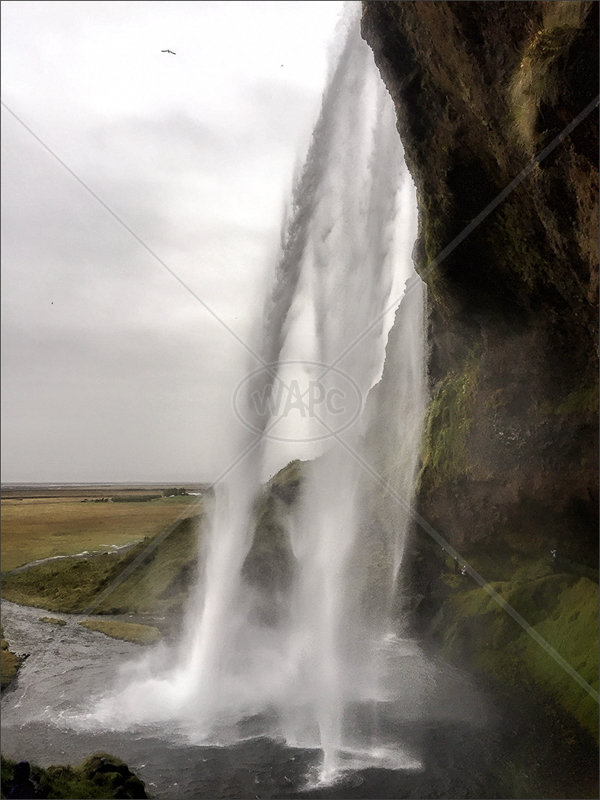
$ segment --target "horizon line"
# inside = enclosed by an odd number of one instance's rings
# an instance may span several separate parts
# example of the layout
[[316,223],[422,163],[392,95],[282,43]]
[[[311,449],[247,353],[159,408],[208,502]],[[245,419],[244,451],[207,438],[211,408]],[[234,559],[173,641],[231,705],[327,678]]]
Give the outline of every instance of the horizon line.
[[18,486],[43,487],[76,486],[161,486],[167,484],[177,484],[192,485],[211,484],[215,481],[207,480],[186,480],[169,478],[162,481],[89,481],[4,481],[0,482],[0,487]]

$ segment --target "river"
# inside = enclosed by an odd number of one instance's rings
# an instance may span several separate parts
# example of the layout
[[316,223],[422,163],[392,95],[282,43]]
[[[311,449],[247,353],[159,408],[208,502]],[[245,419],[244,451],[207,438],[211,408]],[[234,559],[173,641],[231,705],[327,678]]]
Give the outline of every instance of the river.
[[[362,742],[377,739],[377,751],[348,752],[349,769],[335,784],[319,785],[315,782],[321,755],[317,749],[288,746],[277,732],[276,721],[267,715],[242,720],[213,734],[212,740],[198,740],[193,731],[155,725],[120,731],[99,729],[88,718],[93,699],[109,690],[121,665],[139,657],[143,647],[113,639],[78,625],[81,615],[60,615],[68,623],[61,627],[38,621],[45,611],[2,601],[2,616],[5,634],[14,651],[28,654],[15,684],[2,697],[2,747],[4,756],[45,766],[55,763],[78,763],[94,752],[107,751],[124,759],[146,784],[148,793],[157,798],[266,798],[319,797],[344,798],[541,796],[571,797],[594,796],[590,748],[580,747],[566,766],[551,747],[552,735],[548,730],[534,760],[527,755],[534,719],[502,708],[467,674],[425,653],[416,640],[389,637],[382,660],[389,672],[385,695],[376,702],[357,703],[351,711],[354,725],[363,732]],[[514,737],[522,737],[523,761],[516,765],[512,748]]]

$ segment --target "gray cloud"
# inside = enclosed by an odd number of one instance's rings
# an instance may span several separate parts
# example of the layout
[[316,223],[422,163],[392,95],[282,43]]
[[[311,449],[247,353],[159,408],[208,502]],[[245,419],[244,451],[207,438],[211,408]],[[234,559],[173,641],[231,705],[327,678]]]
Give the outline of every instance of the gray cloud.
[[[324,78],[324,62],[314,70],[311,62],[330,34],[337,6],[325,16],[320,3],[255,4],[256,41],[282,42],[282,52],[241,51],[253,30],[236,31],[230,3],[61,3],[13,3],[3,25],[4,99],[67,164],[242,338],[248,338],[261,312],[266,281],[274,265],[280,217],[298,155],[306,146]],[[242,347],[11,117],[3,111],[3,188],[2,405],[3,481],[203,480],[225,466],[222,441],[236,421],[230,409],[230,397],[248,362]],[[171,63],[159,59],[160,48],[174,45],[177,33],[182,52]],[[227,62],[224,36],[233,34],[240,52]],[[279,66],[287,50],[291,78],[286,79]],[[321,13],[321,28],[306,32]],[[293,14],[298,18],[298,40],[294,40]],[[246,4],[239,4],[238,16],[246,16]]]

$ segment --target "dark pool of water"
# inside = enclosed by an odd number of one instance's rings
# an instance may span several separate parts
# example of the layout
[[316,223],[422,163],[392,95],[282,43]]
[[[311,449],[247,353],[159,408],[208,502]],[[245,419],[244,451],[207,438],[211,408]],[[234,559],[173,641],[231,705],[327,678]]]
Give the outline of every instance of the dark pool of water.
[[597,752],[594,745],[565,721],[550,715],[526,697],[491,697],[467,674],[425,655],[413,642],[403,650],[397,700],[357,704],[350,712],[353,727],[366,733],[363,742],[372,734],[374,746],[384,742],[389,751],[401,754],[411,768],[393,769],[356,764],[335,783],[320,786],[316,781],[322,755],[319,750],[287,746],[282,740],[265,735],[272,723],[267,719],[254,718],[241,721],[224,746],[195,745],[180,731],[148,727],[126,732],[76,729],[68,722],[74,710],[85,706],[91,696],[110,685],[117,666],[140,655],[140,646],[114,640],[76,625],[79,617],[70,617],[68,626],[60,627],[38,622],[44,611],[2,603],[4,632],[16,652],[30,652],[16,684],[2,699],[2,752],[13,759],[26,759],[44,766],[54,763],[79,763],[91,753],[105,750],[119,756],[145,781],[149,794],[157,798],[409,798],[598,797]]

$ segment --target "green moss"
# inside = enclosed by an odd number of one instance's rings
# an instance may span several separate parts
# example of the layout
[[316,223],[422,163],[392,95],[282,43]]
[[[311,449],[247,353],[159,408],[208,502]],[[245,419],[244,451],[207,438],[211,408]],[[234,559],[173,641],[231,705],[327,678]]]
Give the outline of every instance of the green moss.
[[44,616],[39,618],[39,621],[42,622],[56,625],[60,626],[64,626],[67,624],[66,620],[61,619],[53,617]]
[[503,597],[530,625],[534,626],[544,620],[554,611],[561,593],[575,581],[575,577],[567,574],[548,575],[523,583],[516,585],[511,581],[506,586],[503,592]]
[[572,392],[557,405],[556,409],[556,413],[565,415],[572,414],[598,411],[599,397],[599,388],[597,380],[594,384],[586,386],[580,387]]
[[140,644],[153,644],[161,638],[161,633],[157,628],[148,625],[109,620],[90,620],[79,621],[80,625],[90,630],[100,632],[113,638]]
[[543,131],[540,128],[540,113],[544,106],[555,106],[562,94],[569,91],[568,81],[565,66],[571,47],[577,38],[586,9],[584,3],[563,3],[546,4],[543,25],[533,36],[523,51],[521,60],[512,80],[511,93],[513,119],[517,133],[531,151],[539,148]]
[[554,571],[553,558],[550,556],[538,560],[526,561],[518,566],[511,576],[510,580],[513,585],[530,582],[553,575]]
[[[143,783],[129,768],[123,761],[107,753],[99,753],[87,759],[79,767],[56,765],[44,769],[32,764],[30,768],[30,778],[40,785],[46,798],[73,798],[73,800],[84,798],[117,798],[130,799],[147,797]],[[2,795],[6,796],[12,784],[16,762],[2,756]]]
[[5,797],[9,790],[13,777],[13,773],[16,762],[6,758],[4,756],[0,756],[1,768],[1,776],[2,796]]
[[292,576],[293,568],[293,558],[287,532],[282,520],[282,514],[277,497],[272,492],[268,491],[257,503],[255,511],[255,528],[252,546],[245,560],[241,573],[248,582],[266,589],[272,590],[288,586]]
[[[504,683],[529,686],[557,702],[598,739],[598,704],[528,633],[521,628],[482,587],[466,591],[458,591],[443,604],[433,627],[442,635],[445,652],[451,658],[469,657],[478,668]],[[571,666],[586,681],[597,691],[598,685],[598,585],[587,579],[568,574],[544,574],[547,565],[540,564],[540,577],[525,581],[526,569],[535,574],[531,566],[516,574],[514,580],[489,583]],[[445,581],[454,587],[455,583]]]
[[49,790],[48,797],[61,798],[80,798],[84,797],[95,798],[109,798],[114,796],[114,789],[103,780],[97,782],[93,782],[85,779],[73,768],[69,766],[51,766],[45,772],[46,784]]
[[444,584],[452,589],[459,589],[464,585],[463,576],[459,574],[449,573],[445,573],[440,576],[440,579]]
[[447,222],[439,212],[438,200],[421,192],[419,199],[419,206],[422,210],[422,238],[424,259],[418,259],[419,271],[423,276],[429,296],[435,298],[436,305],[443,317],[450,316],[451,310],[448,304],[448,299],[451,295],[445,274],[441,264],[432,269],[431,265],[440,254],[452,238]]
[[4,637],[3,627],[1,633],[1,690],[4,691],[16,677],[21,663],[21,658],[10,651],[8,643]]
[[242,574],[248,582],[271,592],[286,588],[292,579],[294,564],[294,560],[285,523],[288,508],[297,500],[304,478],[305,462],[294,460],[289,463],[270,480],[257,500],[254,509],[255,528],[252,545],[243,565]]
[[543,239],[543,230],[534,215],[523,215],[523,201],[517,191],[516,197],[507,199],[495,212],[490,224],[489,237],[497,252],[501,252],[503,260],[522,280],[529,289],[533,289],[548,276],[548,266],[543,254],[543,248],[539,245]]
[[467,441],[473,418],[473,410],[479,375],[479,357],[474,353],[470,353],[461,370],[450,373],[444,380],[432,399],[428,411],[424,438],[421,479],[423,488],[432,489],[449,480],[454,480],[469,473],[469,461],[467,453]]
[[[559,593],[551,614],[547,615],[534,625],[535,629],[570,665],[592,687],[598,692],[598,585],[584,577],[575,583],[566,587]],[[527,665],[527,673],[598,739],[598,703],[575,682],[572,677],[553,660],[550,655],[524,632],[510,646],[510,655]]]
[[103,555],[87,559],[64,559],[35,566],[21,572],[4,576],[2,583],[2,596],[10,601],[63,613],[82,612],[93,599],[116,575],[122,562],[117,556]]
[[492,412],[505,407],[507,402],[505,396],[503,389],[495,389],[485,402],[485,407],[487,411],[492,411]]
[[597,413],[599,404],[599,390],[597,376],[594,381],[577,387],[565,396],[552,402],[545,400],[537,403],[535,410],[538,417],[541,418],[551,415],[560,415],[564,416]]

